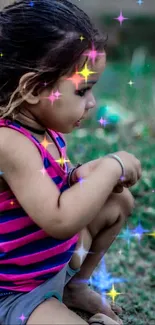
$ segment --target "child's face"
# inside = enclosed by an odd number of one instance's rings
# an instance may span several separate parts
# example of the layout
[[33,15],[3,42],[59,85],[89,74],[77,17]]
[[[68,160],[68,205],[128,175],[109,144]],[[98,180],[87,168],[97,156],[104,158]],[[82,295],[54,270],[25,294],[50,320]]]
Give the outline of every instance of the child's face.
[[[95,84],[104,70],[106,62],[106,58],[105,54],[97,58],[94,66],[90,60],[87,64],[89,70],[95,72],[94,74],[90,74],[88,78],[88,83],[85,82],[85,78],[80,74],[79,76],[84,78],[77,88],[75,84],[71,80],[67,80],[68,76],[63,77],[59,79],[59,80],[53,89],[47,89],[41,92],[39,96],[40,100],[37,105],[32,105],[31,109],[31,113],[36,117],[39,122],[47,128],[60,132],[65,133],[69,133],[73,131],[76,127],[76,122],[83,117],[87,118],[89,110],[94,108],[96,106],[96,102],[92,92],[93,81]],[[57,91],[61,94],[60,97],[53,102],[47,98]],[[87,87],[91,89],[84,91]],[[78,70],[80,71],[84,69],[83,68]]]

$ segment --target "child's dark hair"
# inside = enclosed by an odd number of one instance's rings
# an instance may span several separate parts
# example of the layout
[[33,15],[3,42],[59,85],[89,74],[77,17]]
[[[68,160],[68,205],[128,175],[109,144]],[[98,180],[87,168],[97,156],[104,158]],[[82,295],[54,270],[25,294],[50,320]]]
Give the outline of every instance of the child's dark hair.
[[[18,90],[19,81],[23,74],[30,72],[36,72],[29,81],[27,88],[36,94],[44,87],[53,87],[59,78],[65,75],[75,72],[81,57],[82,53],[92,48],[92,43],[97,51],[105,50],[107,37],[100,33],[92,24],[88,16],[80,9],[75,5],[66,0],[20,0],[4,8],[0,15],[0,117],[12,116],[24,100],[22,98]],[[85,37],[81,42],[80,36]],[[43,86],[46,80],[47,85]]]

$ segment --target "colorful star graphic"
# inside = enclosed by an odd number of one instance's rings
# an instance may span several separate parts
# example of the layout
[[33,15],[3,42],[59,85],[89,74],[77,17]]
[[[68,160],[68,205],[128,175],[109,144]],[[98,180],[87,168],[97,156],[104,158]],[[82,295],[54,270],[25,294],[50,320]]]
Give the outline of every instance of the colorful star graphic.
[[145,1],[139,0],[136,2],[140,5],[142,5],[144,2]]
[[87,254],[94,254],[90,252],[86,250],[85,249],[83,243],[83,241],[81,245],[77,250],[73,251],[80,257],[80,264],[82,264]]
[[22,324],[26,318],[23,314],[18,318],[22,321]]
[[61,167],[62,166],[63,168],[63,166],[66,162],[70,162],[71,161],[67,159],[67,161],[65,158],[61,157],[60,159],[56,160],[55,161],[59,163]]
[[100,267],[97,270],[93,272],[93,274],[89,280],[90,285],[94,287],[95,289],[101,293],[103,299],[105,298],[105,294],[107,290],[109,290],[114,283],[120,283],[128,281],[122,278],[112,277],[110,273],[107,272],[106,267],[105,261],[103,257],[100,263]]
[[137,227],[134,229],[132,231],[134,235],[135,236],[140,240],[142,238],[143,234],[149,232],[149,230],[144,229],[140,223],[139,223]]
[[56,99],[55,94],[54,95],[53,90],[51,94],[48,98],[52,103],[52,106],[53,104]]
[[93,44],[92,46],[92,50],[88,51],[88,52],[83,54],[84,56],[88,56],[91,60],[92,58],[92,63],[95,64],[95,59],[96,61],[97,56],[102,56],[106,54],[103,52],[101,53],[97,52]]
[[135,83],[130,80],[130,81],[127,83],[131,86]]
[[104,120],[101,116],[100,120],[97,121],[101,124],[99,125],[103,125],[104,127],[108,124],[110,123],[105,119]]
[[134,236],[132,232],[128,227],[127,225],[127,228],[124,230],[122,235],[118,235],[117,238],[124,238],[124,240],[126,240],[128,244],[128,246],[129,246],[131,238],[134,237]]
[[34,2],[32,1],[31,0],[29,4],[32,8],[34,6]]
[[41,144],[45,149],[49,146],[47,145],[54,144],[52,142],[48,142],[48,141],[45,136],[44,139],[41,143]]
[[80,40],[83,41],[85,38],[82,36],[80,36]]
[[46,169],[44,167],[40,170],[39,170],[44,176],[46,172]]
[[114,285],[112,285],[112,288],[110,292],[109,293],[105,293],[112,298],[113,304],[115,302],[115,298],[122,293],[117,292],[114,287]]
[[155,238],[155,231],[154,230],[153,232],[146,235],[151,236]]
[[85,80],[86,83],[88,81],[88,77],[92,74],[95,74],[97,72],[90,71],[87,65],[87,63],[86,63],[84,68],[82,68],[84,69],[79,72],[75,72],[78,74],[80,74],[84,76]]
[[73,77],[67,78],[67,80],[71,80],[73,83],[74,85],[75,83],[76,89],[77,91],[78,89],[78,87],[81,82],[85,80],[85,79],[78,75],[78,71],[76,71],[76,73],[72,76]]
[[130,18],[126,18],[122,15],[122,11],[120,11],[120,15],[116,18],[114,18],[114,19],[119,21],[120,23],[121,26],[124,20],[128,20]]

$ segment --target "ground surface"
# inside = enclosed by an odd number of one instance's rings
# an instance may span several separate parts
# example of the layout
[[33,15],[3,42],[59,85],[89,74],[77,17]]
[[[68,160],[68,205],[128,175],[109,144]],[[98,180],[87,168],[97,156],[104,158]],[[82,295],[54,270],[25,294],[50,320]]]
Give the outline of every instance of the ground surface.
[[[143,176],[140,182],[131,189],[136,201],[136,206],[132,215],[128,221],[128,224],[123,228],[121,234],[126,238],[117,238],[109,250],[105,257],[106,267],[106,271],[114,278],[122,278],[125,280],[120,283],[115,283],[115,290],[122,294],[116,297],[115,302],[123,308],[123,313],[122,317],[124,324],[135,325],[155,325],[155,236],[149,235],[155,231],[155,143],[155,139],[145,134],[137,139],[131,137],[130,141],[123,143],[119,137],[111,134],[107,135],[99,131],[97,132],[87,125],[87,128],[76,131],[68,137],[68,152],[72,163],[85,162],[96,158],[102,155],[120,150],[125,150],[134,154],[141,160],[143,171]],[[141,239],[135,236],[131,238],[127,234],[127,228],[134,230],[140,224],[144,231],[148,231],[143,233]],[[102,274],[102,264],[95,271],[93,276],[96,280],[96,274]],[[79,312],[83,318],[88,319],[89,315]],[[101,290],[99,283],[95,289]],[[109,292],[111,287],[108,288]]]

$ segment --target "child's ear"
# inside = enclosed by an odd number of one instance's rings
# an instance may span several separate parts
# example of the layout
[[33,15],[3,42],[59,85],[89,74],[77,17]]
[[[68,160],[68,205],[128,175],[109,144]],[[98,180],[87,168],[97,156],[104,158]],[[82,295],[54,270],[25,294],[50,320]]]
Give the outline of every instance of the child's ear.
[[19,85],[19,91],[23,99],[29,103],[30,104],[38,104],[39,100],[39,96],[34,96],[33,93],[35,86],[29,91],[28,92],[26,85],[27,87],[28,80],[34,75],[36,74],[34,72],[30,72],[25,74],[20,78]]

